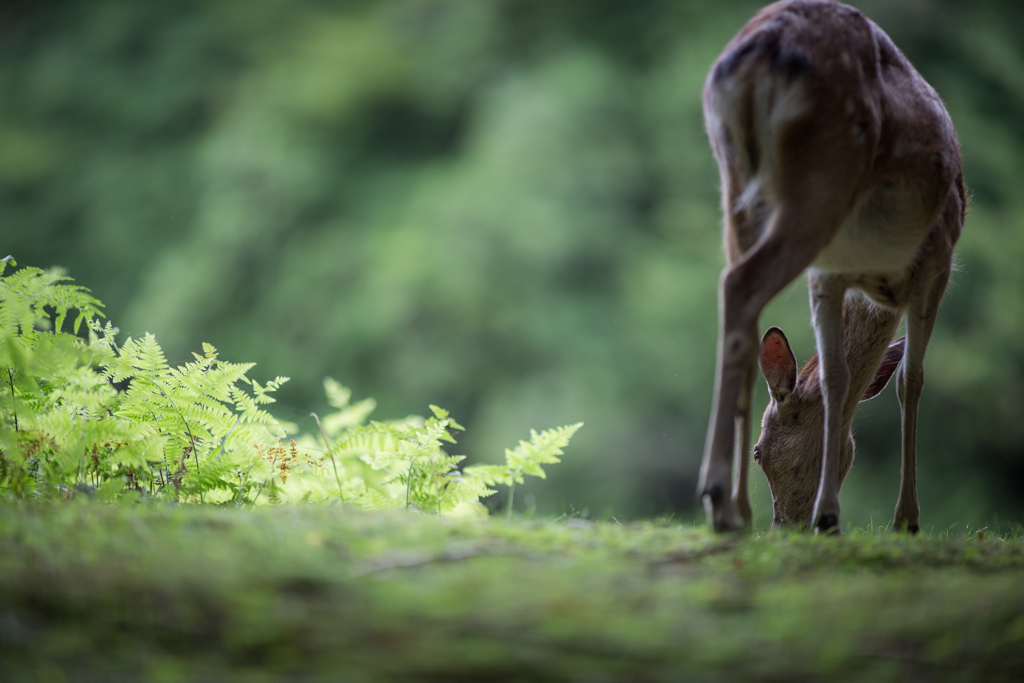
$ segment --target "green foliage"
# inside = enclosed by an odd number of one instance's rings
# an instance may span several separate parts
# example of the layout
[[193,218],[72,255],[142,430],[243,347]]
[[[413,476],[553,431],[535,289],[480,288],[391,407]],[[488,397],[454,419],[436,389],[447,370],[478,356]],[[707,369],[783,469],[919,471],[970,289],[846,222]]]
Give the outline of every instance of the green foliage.
[[[513,506],[515,485],[524,483],[523,475],[530,475],[544,479],[546,475],[541,465],[559,463],[562,450],[582,425],[578,423],[538,433],[532,429],[530,442],[523,441],[513,450],[505,449],[506,462],[505,466],[491,465],[482,465],[467,467],[464,472],[464,477],[471,479],[476,487],[500,484],[510,487],[506,507],[508,516],[511,517]],[[481,495],[489,495],[494,492],[485,488]]]
[[[271,472],[261,453],[278,444],[286,430],[262,406],[273,402],[272,393],[288,379],[280,377],[263,386],[245,376],[253,365],[222,362],[213,346],[204,345],[203,354],[181,367],[170,367],[153,335],[116,344],[116,327],[98,322],[101,304],[81,287],[64,284],[68,279],[61,271],[24,268],[6,276],[0,269],[0,367],[7,380],[0,431],[0,489],[22,497],[70,496],[77,489],[109,499],[133,500],[142,495],[160,495],[183,501],[242,502],[253,500]],[[61,331],[69,311],[77,310],[73,333],[86,325],[87,339]]]
[[[325,451],[319,449],[315,436],[303,435],[284,443],[294,426],[281,423],[266,410],[286,376],[262,384],[246,376],[254,365],[222,361],[209,343],[189,363],[172,368],[153,334],[116,344],[117,328],[99,321],[101,304],[60,272],[26,268],[4,275],[11,258],[0,263],[0,366],[6,387],[0,422],[0,491],[18,497],[70,497],[77,489],[106,500],[133,502],[140,496],[160,496],[183,502],[251,504],[287,500],[339,500],[371,508],[410,507],[439,514],[487,514],[479,499],[494,493],[487,484],[523,482],[522,474],[545,477],[540,465],[553,463],[579,425],[541,433],[509,454],[506,473],[491,473],[485,465],[458,470],[465,456],[449,455],[442,446],[456,443],[450,432],[464,429],[443,409],[431,405],[432,417],[365,424],[376,404],[370,399],[351,404],[351,391],[329,378],[323,384],[333,411],[317,422]],[[76,310],[75,333],[86,323],[87,339],[60,331],[69,311]]]
[[[342,377],[358,396],[375,396],[382,416],[404,415],[440,404],[473,428],[459,438],[460,453],[500,453],[535,425],[588,424],[574,439],[580,453],[535,483],[540,513],[560,513],[566,503],[627,517],[691,513],[713,386],[718,275],[722,265],[718,174],[703,131],[700,93],[708,68],[730,38],[767,0],[720,2],[562,0],[390,0],[338,3],[304,0],[239,4],[236,0],[163,3],[95,0],[63,3],[23,2],[4,21],[0,52],[0,216],[6,250],[28,263],[65,265],[107,305],[106,313],[135,338],[153,331],[173,366],[184,363],[205,339],[226,357],[253,360],[269,376],[289,374],[278,400],[323,412],[322,377]],[[1024,505],[1019,488],[1024,396],[1024,207],[1024,58],[1016,28],[1024,24],[1024,2],[998,0],[857,0],[852,2],[883,27],[942,96],[959,131],[972,199],[955,273],[928,350],[928,377],[920,415],[920,496],[926,519],[940,526],[1022,518]],[[899,473],[899,407],[891,388],[857,415],[857,463],[842,493],[845,519],[891,516]],[[805,292],[800,282],[764,312],[762,326],[782,325],[802,361],[814,350]],[[760,521],[770,525],[771,505],[764,479],[754,467]],[[759,381],[757,407],[768,400]]]
[[[337,410],[318,420],[329,468],[323,463],[287,474],[293,482],[288,496],[306,501],[337,498],[369,508],[410,507],[428,512],[477,516],[487,514],[480,500],[497,493],[491,486],[509,486],[507,509],[511,515],[514,485],[524,483],[523,475],[546,478],[541,465],[561,462],[557,457],[583,423],[532,433],[530,442],[522,441],[515,450],[506,450],[506,465],[471,465],[458,469],[465,456],[448,454],[443,447],[445,443],[454,444],[453,430],[464,430],[444,409],[431,405],[432,416],[424,420],[415,416],[402,420],[364,424],[374,406],[372,399],[350,404],[351,391],[328,377],[324,383],[329,402]],[[307,435],[299,441],[308,452],[317,450],[315,438]],[[274,487],[273,497],[283,495]]]

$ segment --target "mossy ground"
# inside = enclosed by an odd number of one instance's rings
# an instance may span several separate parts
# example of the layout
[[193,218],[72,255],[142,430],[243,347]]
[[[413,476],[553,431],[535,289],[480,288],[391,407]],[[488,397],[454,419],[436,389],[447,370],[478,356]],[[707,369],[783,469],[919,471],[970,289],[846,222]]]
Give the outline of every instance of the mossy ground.
[[0,669],[3,680],[132,680],[447,681],[1020,680],[1024,673],[1024,541],[1018,536],[909,536],[855,531],[837,539],[774,533],[721,538],[689,525],[592,523],[583,520],[458,522],[414,513],[368,513],[339,506],[224,509],[193,507],[122,507],[75,502],[0,505]]

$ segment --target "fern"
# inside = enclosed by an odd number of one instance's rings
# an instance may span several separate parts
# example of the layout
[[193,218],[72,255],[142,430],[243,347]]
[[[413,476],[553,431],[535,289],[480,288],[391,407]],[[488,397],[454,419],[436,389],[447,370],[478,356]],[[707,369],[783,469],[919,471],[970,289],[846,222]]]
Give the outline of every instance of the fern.
[[466,476],[477,481],[471,484],[476,487],[503,484],[510,487],[506,508],[508,517],[511,517],[514,495],[515,485],[524,483],[523,475],[528,475],[546,478],[542,465],[560,463],[560,456],[574,434],[582,427],[581,423],[538,432],[531,430],[531,441],[521,441],[514,450],[506,449],[506,466],[487,465],[466,467]]
[[8,276],[4,275],[8,266],[17,266],[16,261],[10,256],[0,260],[0,334],[5,340],[20,332],[28,333],[35,325],[48,323],[51,317],[46,308],[53,309],[53,330],[60,333],[69,311],[77,309],[78,314],[72,327],[74,334],[78,334],[81,324],[92,318],[103,317],[101,303],[90,295],[85,287],[61,284],[70,280],[61,269],[43,270],[26,266]]
[[[116,327],[98,322],[102,306],[81,287],[70,285],[61,271],[24,268],[6,276],[9,259],[0,263],[0,369],[8,381],[0,408],[5,419],[0,422],[0,488],[21,495],[69,495],[74,489],[101,490],[105,496],[117,496],[126,488],[145,495],[168,495],[175,499],[246,501],[271,472],[259,459],[258,448],[278,443],[285,429],[262,407],[273,401],[272,393],[287,379],[279,377],[263,386],[245,377],[253,365],[221,362],[214,347],[204,344],[204,353],[182,367],[171,367],[152,334],[116,345]],[[70,312],[77,311],[71,334],[61,330]],[[118,394],[113,383],[128,383],[127,391]],[[85,321],[88,338],[78,337]]]
[[[254,364],[221,361],[217,349],[206,343],[190,362],[173,368],[153,335],[117,342],[118,328],[101,320],[102,304],[58,270],[23,268],[7,275],[7,267],[16,265],[10,256],[0,264],[0,494],[22,497],[69,497],[83,491],[107,501],[133,502],[143,496],[166,497],[177,501],[222,504],[340,501],[368,508],[404,508],[439,514],[487,514],[480,500],[494,494],[498,485],[510,486],[507,508],[511,512],[515,485],[526,475],[545,477],[543,466],[559,462],[558,457],[580,424],[531,434],[531,440],[506,453],[506,465],[461,466],[466,456],[449,454],[446,449],[456,443],[453,433],[464,429],[446,411],[430,405],[431,416],[389,421],[368,421],[376,403],[371,399],[351,403],[351,391],[329,377],[323,384],[332,412],[317,420],[319,434],[301,435],[285,443],[290,427],[276,420],[268,409],[286,376],[262,384],[247,376]],[[75,314],[70,331],[62,330],[68,317]]]

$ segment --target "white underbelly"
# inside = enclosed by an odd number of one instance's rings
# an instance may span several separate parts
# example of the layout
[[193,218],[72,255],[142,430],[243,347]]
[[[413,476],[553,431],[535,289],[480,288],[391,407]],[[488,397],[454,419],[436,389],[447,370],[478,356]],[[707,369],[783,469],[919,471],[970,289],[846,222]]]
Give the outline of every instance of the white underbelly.
[[891,188],[877,188],[851,215],[842,225],[830,244],[819,254],[811,266],[818,271],[841,274],[870,273],[901,273],[910,266],[930,230],[930,217],[921,211],[921,206],[905,193]]

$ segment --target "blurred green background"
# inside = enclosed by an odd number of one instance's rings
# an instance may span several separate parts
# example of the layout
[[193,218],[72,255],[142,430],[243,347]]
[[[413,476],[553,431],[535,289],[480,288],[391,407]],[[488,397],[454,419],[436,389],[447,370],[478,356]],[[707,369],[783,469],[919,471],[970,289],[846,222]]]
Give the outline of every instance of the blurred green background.
[[[528,431],[578,421],[587,423],[547,481],[529,485],[525,500],[546,515],[573,511],[624,518],[672,513],[690,520],[711,394],[720,246],[717,173],[702,130],[700,89],[711,61],[760,3],[665,0],[400,0],[372,2],[182,0],[171,2],[5,2],[0,12],[0,247],[26,265],[62,265],[101,300],[124,336],[154,332],[172,360],[184,361],[207,340],[228,359],[257,361],[256,378],[290,375],[277,414],[310,429],[308,411],[325,409],[321,379],[329,375],[379,401],[378,419],[425,412],[428,402],[446,406],[469,429],[454,451],[491,463]],[[920,431],[919,484],[925,528],[1001,525],[1024,519],[1024,191],[1024,6],[1017,1],[876,0],[857,4],[886,29],[946,101],[961,136],[967,179],[974,195],[955,274],[929,351]],[[899,408],[892,387],[858,413],[858,459],[843,491],[844,519],[860,525],[890,521],[899,488]],[[785,327],[801,362],[814,351],[803,280],[779,297],[761,321]],[[771,518],[767,482],[754,467],[756,515],[763,527]],[[759,381],[758,412],[767,400]]]

